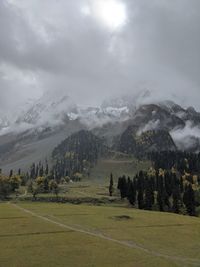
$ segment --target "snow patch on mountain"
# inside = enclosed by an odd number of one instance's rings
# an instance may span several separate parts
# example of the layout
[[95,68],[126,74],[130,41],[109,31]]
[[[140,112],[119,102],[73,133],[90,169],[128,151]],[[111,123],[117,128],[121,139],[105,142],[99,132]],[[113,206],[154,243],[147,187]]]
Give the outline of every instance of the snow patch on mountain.
[[96,127],[100,127],[108,123],[113,123],[117,121],[124,121],[129,119],[130,117],[130,113],[128,108],[126,107],[116,108],[112,107],[108,107],[102,108],[103,107],[97,108],[93,108],[89,107],[91,108],[81,109],[79,110],[78,114],[78,118],[82,123],[86,125],[91,129]]
[[70,98],[66,95],[52,95],[45,95],[38,100],[31,103],[18,112],[18,117],[12,122],[5,124],[4,123],[4,127],[0,128],[0,135],[6,134],[10,132],[14,132],[19,133],[27,130],[36,129],[39,131],[39,129],[52,128],[59,126],[65,125],[69,120],[74,121],[78,120],[85,125],[90,129],[101,126],[107,123],[111,123],[117,121],[122,121],[130,119],[130,112],[127,106],[118,107],[120,108],[110,106],[104,107],[87,107],[85,108],[77,107]]
[[74,109],[76,109],[76,106],[71,100],[68,96],[54,96],[53,98],[48,95],[45,95],[35,103],[26,111],[22,114],[21,115],[16,122],[19,123],[23,122],[34,125],[41,125],[45,124],[50,125],[56,125],[62,122],[63,119],[66,114]]
[[74,119],[74,117],[68,117],[68,113],[72,113],[72,112],[76,111],[77,107],[70,98],[66,95],[52,95],[46,94],[36,101],[30,102],[22,108],[20,107],[16,113],[16,117],[8,123],[4,127],[0,127],[0,136],[11,132],[18,133],[28,130],[33,129],[37,129],[39,132],[48,127],[55,127],[64,124],[69,119]]

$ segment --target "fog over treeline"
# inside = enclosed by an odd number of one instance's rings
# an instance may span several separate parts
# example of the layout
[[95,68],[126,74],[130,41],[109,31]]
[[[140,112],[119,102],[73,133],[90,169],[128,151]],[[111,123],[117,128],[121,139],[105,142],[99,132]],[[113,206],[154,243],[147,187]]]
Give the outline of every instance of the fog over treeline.
[[98,105],[107,97],[123,94],[136,94],[146,88],[152,92],[152,99],[171,99],[186,106],[192,105],[200,111],[200,55],[199,51],[200,43],[200,1],[196,0],[107,0],[61,0],[57,1],[51,0],[0,0],[0,108],[1,112],[16,112],[16,106],[28,101],[33,98],[38,98],[44,93],[53,92],[57,94],[65,93],[72,97],[75,102],[82,105]]

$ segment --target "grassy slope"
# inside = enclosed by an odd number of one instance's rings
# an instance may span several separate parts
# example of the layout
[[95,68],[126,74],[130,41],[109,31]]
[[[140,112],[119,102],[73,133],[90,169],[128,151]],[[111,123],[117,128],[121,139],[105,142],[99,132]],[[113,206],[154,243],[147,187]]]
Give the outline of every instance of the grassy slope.
[[110,176],[111,171],[116,179],[120,176],[124,174],[128,176],[133,177],[138,171],[147,169],[151,166],[150,162],[146,161],[140,161],[133,157],[122,157],[123,154],[117,156],[115,153],[114,157],[112,157],[108,159],[101,159],[99,160],[97,165],[92,169],[91,173],[91,177],[93,180],[95,179],[99,180],[104,179],[110,177]]
[[[172,258],[163,258],[136,248],[130,247],[107,240],[100,237],[91,236],[87,234],[69,230],[45,221],[17,209],[10,204],[0,204],[0,266],[14,266],[19,267],[30,266],[53,266],[105,267],[115,266],[130,267],[146,267],[161,266],[165,267],[182,266],[192,266],[190,260],[185,258],[199,259],[196,266],[200,266],[199,244],[200,242],[200,220],[197,218],[193,218],[163,213],[148,212],[131,209],[112,207],[100,207],[83,205],[79,205],[28,203],[19,204],[20,206],[61,223],[77,228],[127,242],[134,242],[143,247],[151,251],[168,255]],[[115,217],[121,215],[127,215],[132,218],[128,220],[120,220]],[[177,256],[185,260],[182,262],[173,258],[173,256]]]
[[[121,266],[124,267],[148,267],[159,266],[163,267],[184,266],[200,266],[199,243],[200,245],[200,219],[165,213],[143,211],[127,208],[127,202],[121,203],[116,202],[113,206],[72,205],[68,204],[39,203],[23,202],[18,205],[66,225],[124,242],[125,245],[104,239],[100,236],[94,236],[70,230],[46,221],[16,209],[13,205],[4,203],[0,204],[0,267],[15,266],[15,267],[38,266],[46,266],[50,267],[58,266],[99,267]],[[89,197],[94,198],[108,197],[108,191],[109,175],[112,170],[116,184],[117,176],[124,174],[133,176],[138,170],[148,168],[150,164],[147,162],[138,162],[133,158],[124,158],[120,156],[109,159],[102,159],[92,171],[90,180],[72,184],[66,185],[67,192],[61,194],[69,197],[80,198]],[[121,220],[116,217],[122,215],[130,216],[130,220]],[[128,247],[126,244],[134,244],[135,242],[140,248]],[[191,259],[197,259],[196,265],[192,265]],[[160,257],[159,253],[164,254],[170,257]],[[183,261],[178,260],[173,257],[180,257]],[[148,249],[148,253],[143,250],[141,248]],[[114,198],[118,195],[116,191]]]
[[[139,161],[133,157],[130,157],[122,153],[114,152],[111,158],[104,159],[100,159],[95,167],[91,171],[89,179],[84,178],[81,182],[76,183],[72,183],[62,186],[59,196],[73,198],[83,198],[88,197],[93,198],[103,198],[108,197],[108,189],[110,177],[110,173],[113,172],[114,184],[115,190],[117,186],[118,177],[122,175],[128,175],[132,178],[138,171],[143,170],[147,170],[151,166],[150,162],[146,161],[145,162]],[[53,195],[51,194],[39,194],[38,197],[42,196],[43,197],[48,197]],[[119,197],[117,190],[114,191],[114,197]],[[21,189],[22,194],[24,194],[26,190],[25,189]],[[28,197],[32,197],[31,194],[27,194]]]

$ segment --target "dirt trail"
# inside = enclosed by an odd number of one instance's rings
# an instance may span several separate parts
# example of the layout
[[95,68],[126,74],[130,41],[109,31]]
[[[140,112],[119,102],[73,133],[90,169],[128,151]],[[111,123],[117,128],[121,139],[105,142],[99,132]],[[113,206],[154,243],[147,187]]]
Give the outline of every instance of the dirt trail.
[[74,227],[76,226],[71,226],[61,223],[56,220],[40,215],[30,210],[23,208],[16,204],[10,203],[9,204],[22,211],[40,219],[56,225],[61,227],[62,228],[66,229],[85,234],[103,239],[109,241],[116,243],[120,245],[125,246],[127,247],[141,250],[146,253],[158,257],[163,258],[181,263],[180,267],[184,265],[181,264],[185,264],[196,266],[200,266],[200,260],[188,258],[172,256],[154,251],[151,250],[131,241],[127,241],[119,240],[115,239],[97,232],[96,233],[89,230],[84,230],[80,228]]

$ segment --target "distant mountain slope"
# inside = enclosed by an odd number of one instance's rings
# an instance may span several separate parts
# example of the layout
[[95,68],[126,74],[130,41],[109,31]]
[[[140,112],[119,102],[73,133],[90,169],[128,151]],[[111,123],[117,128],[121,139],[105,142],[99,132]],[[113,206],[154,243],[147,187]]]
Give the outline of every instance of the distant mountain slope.
[[119,150],[124,153],[132,154],[137,155],[142,155],[147,152],[154,151],[159,151],[176,150],[176,147],[170,135],[167,131],[163,130],[150,130],[143,132],[140,134],[138,134],[136,126],[129,126],[126,130],[121,136],[120,140],[119,141]]
[[185,109],[171,101],[166,101],[161,103],[153,104],[148,104],[142,105],[138,108],[134,110],[133,109],[129,115],[129,119],[124,121],[117,120],[113,123],[109,123],[105,124],[101,127],[97,127],[93,130],[96,135],[105,137],[107,141],[108,145],[116,147],[116,143],[120,138],[121,134],[128,128],[128,126],[134,125],[137,129],[138,135],[145,132],[155,130],[162,130],[168,132],[171,136],[178,149],[183,150],[187,150],[195,152],[200,150],[200,113],[197,112],[192,108]]
[[83,130],[80,131],[75,133],[70,136],[63,141],[53,150],[52,154],[53,158],[65,158],[67,153],[71,153],[77,159],[81,161],[85,160],[93,163],[97,161],[99,155],[101,155],[105,150],[105,148],[103,140],[97,137],[89,131]]
[[171,114],[172,114],[177,117],[184,121],[184,122],[189,121],[195,124],[200,124],[200,113],[196,111],[193,107],[189,107],[185,109],[179,105],[178,105],[172,101],[165,101],[158,104],[162,109],[164,109]]
[[23,170],[27,170],[33,162],[43,161],[47,158],[51,158],[51,155],[54,148],[67,137],[85,127],[77,121],[69,121],[65,125],[53,129],[49,128],[38,131],[37,129],[33,130],[29,130],[25,132],[18,134],[13,134],[5,135],[0,137],[0,167],[7,171],[11,169],[17,170],[18,168],[22,168]]
[[73,175],[78,172],[83,173],[88,176],[91,168],[94,167],[100,157],[105,153],[106,149],[103,140],[97,137],[90,132],[85,130],[82,130],[73,134],[66,139],[57,146],[53,151],[52,156],[54,160],[54,169],[55,177],[61,177],[67,175]]
[[[176,149],[195,152],[200,151],[200,113],[191,107],[186,109],[171,101],[166,101],[153,103],[149,103],[148,98],[149,94],[147,92],[136,97],[124,97],[105,102],[99,107],[79,107],[66,95],[57,93],[56,95],[46,95],[34,102],[30,103],[21,111],[16,112],[17,119],[12,122],[4,118],[0,119],[0,167],[8,169],[13,166],[16,168],[27,168],[34,161],[43,160],[50,157],[54,148],[69,136],[75,132],[82,130],[89,130],[98,138],[105,141],[106,145],[115,150],[124,144],[126,147],[121,150],[126,151],[128,147],[123,137],[129,138],[127,142],[133,142],[127,133],[131,127],[135,127],[134,131],[135,135],[134,140],[135,144],[131,150],[135,152],[140,151],[163,149]],[[144,144],[139,146],[141,139]]]
[[70,98],[66,95],[59,95],[59,92],[58,94],[50,95],[50,96],[45,94],[45,95],[35,102],[26,110],[25,110],[21,113],[16,121],[16,124],[23,124],[21,123],[32,125],[32,127],[37,126],[51,126],[49,127],[56,125],[56,126],[62,124],[63,122],[66,118],[70,119],[70,118],[69,114],[72,112],[76,112],[77,107],[76,106]]
[[141,128],[140,129],[144,128],[144,130],[163,129],[170,130],[175,128],[176,127],[183,127],[185,126],[185,122],[181,119],[160,106],[153,104],[147,104],[149,105],[144,105],[137,109],[132,118],[132,120],[135,126],[136,125]]

